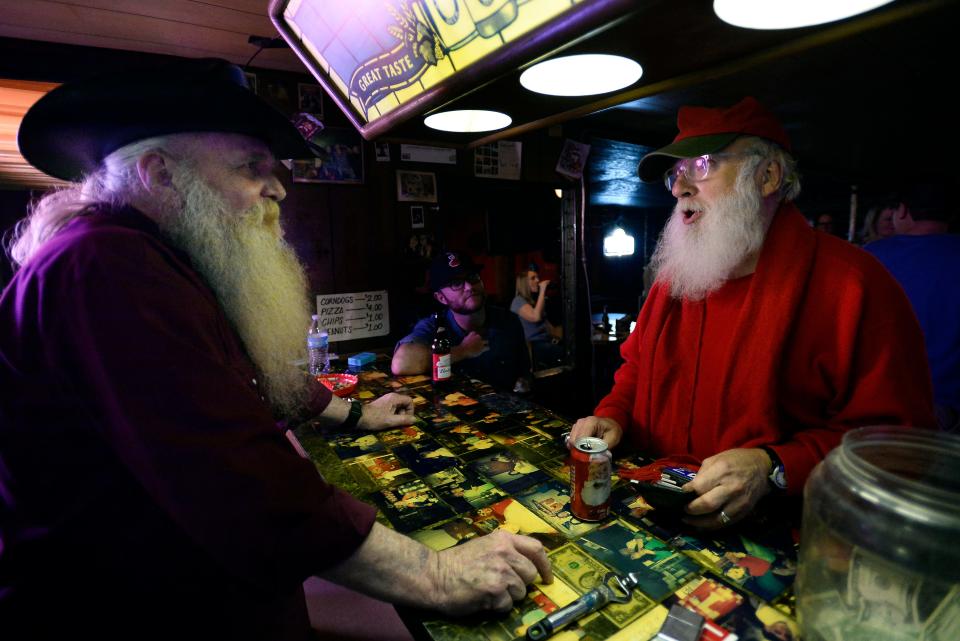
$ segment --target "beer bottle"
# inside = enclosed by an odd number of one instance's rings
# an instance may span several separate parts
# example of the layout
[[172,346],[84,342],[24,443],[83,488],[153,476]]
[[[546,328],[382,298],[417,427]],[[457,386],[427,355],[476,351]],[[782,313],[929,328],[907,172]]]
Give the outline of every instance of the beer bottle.
[[452,372],[451,344],[447,332],[440,314],[434,314],[434,319],[436,327],[431,347],[432,353],[432,380],[435,385],[439,385],[447,382],[451,378]]

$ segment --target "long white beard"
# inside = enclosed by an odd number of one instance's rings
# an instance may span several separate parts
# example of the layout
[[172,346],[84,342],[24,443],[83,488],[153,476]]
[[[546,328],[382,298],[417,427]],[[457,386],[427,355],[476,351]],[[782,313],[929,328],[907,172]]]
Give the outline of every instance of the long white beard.
[[[701,300],[729,280],[737,268],[751,255],[760,251],[770,222],[762,214],[762,195],[753,180],[753,170],[740,172],[734,190],[720,199],[711,207],[693,197],[678,203],[662,233],[651,261],[657,281],[668,284],[671,296],[678,299]],[[703,216],[691,225],[683,224],[684,210],[703,209]]]
[[276,411],[283,415],[291,415],[301,408],[306,398],[306,377],[290,362],[303,357],[308,303],[306,278],[293,250],[282,240],[279,222],[279,206],[272,199],[263,199],[248,211],[240,213],[230,210],[224,198],[188,169],[175,174],[173,182],[183,201],[159,221],[162,230],[172,242],[188,254],[197,270],[207,281],[260,373],[262,389]]

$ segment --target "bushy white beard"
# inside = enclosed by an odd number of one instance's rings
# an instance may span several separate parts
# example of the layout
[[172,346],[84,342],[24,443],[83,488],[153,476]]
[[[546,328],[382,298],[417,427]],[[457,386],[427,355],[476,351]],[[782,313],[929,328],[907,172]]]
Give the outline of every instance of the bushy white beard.
[[[662,233],[651,261],[657,281],[668,284],[671,296],[678,299],[701,300],[724,284],[749,255],[759,251],[762,246],[769,223],[762,214],[762,196],[753,178],[753,167],[748,163],[743,166],[732,191],[718,200],[711,209],[695,198],[688,198],[678,203]],[[683,224],[684,210],[703,209],[703,216],[691,225]]]
[[291,415],[303,407],[307,389],[305,376],[290,362],[303,357],[308,305],[306,278],[293,250],[282,240],[279,222],[279,207],[275,201],[265,198],[249,210],[241,213],[231,211],[222,195],[209,186],[189,168],[175,173],[173,183],[183,200],[158,221],[162,230],[173,242],[190,256],[194,266],[212,289],[259,371],[263,391],[275,409],[282,415]]

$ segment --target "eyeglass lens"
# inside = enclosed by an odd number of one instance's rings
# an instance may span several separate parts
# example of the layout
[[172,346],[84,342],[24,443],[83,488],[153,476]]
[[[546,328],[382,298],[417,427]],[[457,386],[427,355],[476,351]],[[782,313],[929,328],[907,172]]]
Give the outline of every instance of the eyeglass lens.
[[673,186],[679,179],[681,175],[685,176],[688,181],[695,182],[706,179],[709,172],[710,162],[710,155],[705,155],[698,157],[679,160],[671,169],[667,171],[664,177],[664,181],[667,189],[672,191]]
[[468,282],[472,285],[476,285],[480,282],[480,278],[478,274],[470,274],[465,277],[466,278],[451,280],[448,286],[455,291],[459,291],[463,289],[466,283]]

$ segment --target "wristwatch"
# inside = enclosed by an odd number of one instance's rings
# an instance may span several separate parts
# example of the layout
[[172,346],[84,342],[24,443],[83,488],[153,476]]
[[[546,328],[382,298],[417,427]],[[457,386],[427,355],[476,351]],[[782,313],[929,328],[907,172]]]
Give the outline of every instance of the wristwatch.
[[349,402],[351,406],[348,414],[341,427],[345,429],[352,429],[357,425],[362,415],[362,405],[359,401],[351,400]]
[[765,446],[761,446],[760,449],[764,450],[770,458],[772,467],[768,480],[772,487],[777,490],[787,490],[787,485],[784,466],[780,458],[772,448]]

